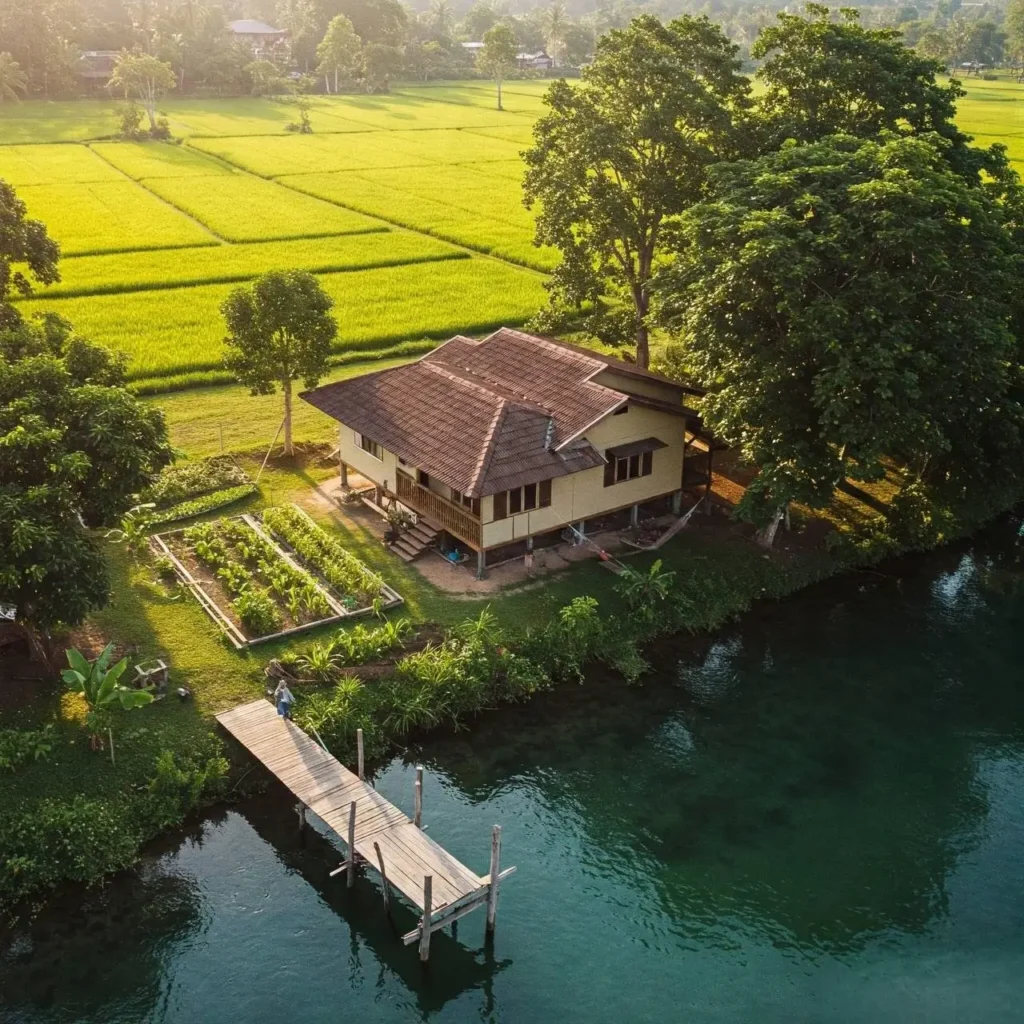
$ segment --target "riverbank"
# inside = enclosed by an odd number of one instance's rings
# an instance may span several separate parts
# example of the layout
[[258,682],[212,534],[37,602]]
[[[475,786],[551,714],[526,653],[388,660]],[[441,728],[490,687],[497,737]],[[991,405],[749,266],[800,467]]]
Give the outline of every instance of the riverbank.
[[338,845],[310,830],[300,838],[288,797],[277,789],[200,815],[145,850],[140,867],[46,909],[34,922],[0,935],[0,1015],[29,1024],[82,1022],[173,1024],[235,1019],[271,1024],[301,1009],[309,1024],[335,1022],[339,1010],[372,1022],[515,1020],[666,1020],[786,1022],[821,1018],[855,1024],[1015,1023],[1020,1006],[1024,870],[1019,851],[1024,828],[1024,693],[1019,684],[1023,592],[1017,525],[1005,523],[937,553],[887,562],[876,572],[835,578],[778,603],[766,603],[714,635],[662,640],[651,654],[654,669],[643,687],[624,687],[611,673],[589,672],[586,686],[563,686],[526,703],[483,715],[466,731],[434,731],[373,770],[377,791],[406,810],[412,807],[414,765],[426,765],[425,821],[432,835],[472,868],[485,871],[490,825],[504,824],[503,857],[520,868],[503,890],[496,945],[484,951],[481,921],[461,922],[458,939],[437,935],[428,973],[394,935],[414,927],[412,912],[392,900],[390,925],[372,872],[360,876],[353,891],[327,873],[341,861]]
[[[714,631],[762,600],[777,600],[847,569],[874,565],[882,557],[914,548],[865,528],[865,518],[843,543],[801,543],[813,524],[796,515],[794,535],[780,535],[777,550],[766,552],[747,535],[700,519],[658,553],[665,593],[649,586],[632,595],[595,561],[540,584],[508,590],[478,601],[452,600],[368,539],[319,514],[344,544],[387,577],[407,601],[398,614],[420,629],[428,624],[450,632],[444,642],[401,662],[392,677],[362,687],[345,681],[300,692],[298,719],[316,726],[338,757],[348,758],[356,727],[363,727],[372,757],[384,758],[424,731],[469,721],[481,711],[569,682],[581,681],[588,666],[604,664],[629,681],[641,678],[647,668],[644,649],[674,633]],[[84,636],[100,646],[110,638],[140,659],[162,655],[171,665],[172,688],[186,684],[193,697],[185,702],[172,698],[123,716],[116,733],[117,763],[88,748],[81,704],[54,685],[40,687],[25,703],[0,709],[0,729],[37,730],[52,727],[47,751],[10,771],[0,801],[0,909],[9,914],[17,903],[64,881],[90,883],[133,862],[143,844],[205,802],[233,797],[244,766],[233,777],[211,719],[214,712],[259,696],[264,690],[263,666],[269,658],[286,653],[286,644],[244,653],[229,649],[196,603],[160,582],[150,564],[133,562],[120,547],[109,548],[116,589],[111,605],[92,620]],[[333,470],[304,465],[271,468],[249,508],[301,498]],[[629,561],[640,580],[657,557],[647,553]],[[981,514],[959,519],[962,536],[981,526]],[[849,518],[845,497],[831,514]]]

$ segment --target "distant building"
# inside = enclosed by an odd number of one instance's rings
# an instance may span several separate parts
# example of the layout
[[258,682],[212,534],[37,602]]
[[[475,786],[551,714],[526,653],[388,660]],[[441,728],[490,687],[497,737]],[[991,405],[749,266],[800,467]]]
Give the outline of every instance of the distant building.
[[81,54],[76,71],[77,77],[87,86],[93,88],[104,88],[111,78],[116,61],[120,55],[120,51],[110,50],[85,51]]
[[259,58],[264,57],[276,50],[287,40],[288,35],[287,31],[276,28],[258,20],[252,19],[240,19],[228,23],[228,29],[235,39],[249,47],[255,57]]
[[532,53],[518,53],[516,56],[518,66],[523,69],[542,70],[548,70],[554,67],[554,60],[543,50]]
[[474,54],[483,48],[485,44],[481,41],[468,41],[460,44],[464,49]]

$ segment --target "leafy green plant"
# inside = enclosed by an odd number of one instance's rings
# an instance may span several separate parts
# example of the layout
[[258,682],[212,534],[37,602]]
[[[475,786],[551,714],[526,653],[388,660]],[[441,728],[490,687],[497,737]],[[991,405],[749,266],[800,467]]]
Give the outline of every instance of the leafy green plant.
[[334,641],[328,640],[321,642],[314,643],[305,654],[300,656],[296,663],[297,668],[306,676],[320,683],[328,683],[334,680],[343,661],[335,650]]
[[11,771],[27,761],[37,761],[46,756],[52,749],[54,741],[54,732],[52,724],[48,724],[39,730],[5,729],[0,730],[0,771]]
[[192,499],[222,491],[238,488],[252,483],[247,473],[228,456],[216,456],[211,458],[179,462],[163,470],[157,479],[143,494],[143,500],[153,503],[159,509],[164,510]]
[[148,503],[132,507],[121,519],[119,528],[108,530],[105,535],[107,539],[115,543],[122,543],[130,554],[137,557],[145,553],[148,548],[151,523],[150,511],[154,507]]
[[247,585],[232,602],[232,606],[246,630],[253,636],[266,636],[277,631],[281,622],[280,615],[274,602],[267,591]]
[[164,750],[159,755],[155,764],[153,777],[149,781],[144,802],[144,816],[152,829],[162,829],[176,824],[190,811],[200,806],[203,799],[221,792],[229,770],[228,762],[221,756],[206,756],[202,753],[178,754],[170,750]]
[[257,493],[259,489],[255,484],[249,483],[220,490],[175,504],[165,509],[154,512],[150,518],[150,523],[154,525],[164,524],[193,517],[225,507]]
[[649,619],[653,616],[656,605],[664,601],[669,595],[675,576],[674,572],[662,570],[662,561],[658,559],[643,573],[630,567],[624,567],[618,578],[615,587],[616,592],[621,595],[633,613]]
[[86,719],[86,724],[90,731],[91,746],[95,749],[102,746],[102,732],[111,728],[113,709],[118,708],[129,710],[151,703],[154,698],[150,692],[125,686],[119,681],[129,663],[126,657],[114,664],[110,665],[114,644],[107,645],[95,661],[89,662],[77,649],[71,648],[66,651],[69,668],[62,671],[62,678],[69,689],[82,694],[89,708]]

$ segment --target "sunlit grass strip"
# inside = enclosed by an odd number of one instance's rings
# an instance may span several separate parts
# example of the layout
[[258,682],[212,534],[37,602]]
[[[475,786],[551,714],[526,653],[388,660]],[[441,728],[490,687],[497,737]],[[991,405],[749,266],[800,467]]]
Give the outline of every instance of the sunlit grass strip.
[[[124,181],[121,175],[84,145],[72,144],[44,144],[40,145],[22,145],[0,146],[0,178],[17,188],[30,185],[78,184],[109,181]],[[4,122],[0,120],[0,135],[4,134]]]
[[[336,303],[334,313],[340,326],[335,350],[346,353],[360,347],[383,348],[388,344],[426,337],[442,338],[461,331],[480,331],[505,324],[522,324],[546,301],[541,275],[490,260],[472,258],[326,275],[320,279]],[[203,285],[190,288],[75,297],[60,301],[60,310],[84,336],[128,355],[130,376],[135,379],[222,368],[224,324],[219,310],[232,285]],[[51,300],[34,298],[18,305],[25,315],[53,307]]]
[[160,178],[143,180],[142,185],[175,207],[204,224],[218,236],[232,242],[250,242],[263,240],[305,238],[376,231],[382,225],[358,213],[303,195],[252,175],[235,173],[201,178]]
[[[96,158],[134,179],[165,177],[193,177],[232,173],[231,169],[220,162],[189,147],[171,143],[149,142],[101,142],[92,144],[89,148]],[[115,170],[109,172],[116,175]]]
[[272,270],[301,269],[316,273],[345,272],[450,259],[468,259],[468,254],[444,243],[405,231],[391,231],[382,225],[372,233],[275,242],[239,244],[197,249],[191,252],[154,252],[78,257],[62,261],[61,267],[62,282],[38,292],[40,297],[60,298],[182,288],[189,285],[242,282]]
[[[539,249],[532,244],[534,232],[532,216],[519,205],[518,186],[508,178],[466,175],[467,193],[458,206],[429,197],[432,187],[439,194],[455,199],[462,168],[430,168],[425,170],[422,182],[412,185],[413,191],[394,186],[400,172],[348,172],[289,176],[279,179],[283,185],[342,204],[402,226],[433,235],[438,238],[466,246],[539,271],[551,271],[559,258],[553,249]],[[478,201],[483,209],[470,209]],[[486,187],[478,187],[481,179],[487,182]]]
[[47,226],[49,234],[59,242],[65,255],[155,249],[216,244],[216,240],[200,225],[131,181],[123,180],[82,184],[27,186],[18,190],[32,217],[42,220]]
[[[237,383],[235,375],[226,369],[213,369],[209,370],[171,374],[135,380],[129,383],[128,389],[138,396],[164,395],[201,388],[216,387]],[[328,360],[330,367],[365,367],[366,372],[378,368],[377,364],[383,362],[389,365],[424,354],[437,346],[438,339],[421,339],[378,348],[369,347],[333,354]]]

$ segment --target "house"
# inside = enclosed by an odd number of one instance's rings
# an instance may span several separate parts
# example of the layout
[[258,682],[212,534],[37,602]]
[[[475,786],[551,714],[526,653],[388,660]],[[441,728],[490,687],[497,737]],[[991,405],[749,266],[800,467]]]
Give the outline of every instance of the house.
[[483,49],[485,44],[481,41],[465,41],[460,44],[463,49],[475,56],[479,51]]
[[687,428],[700,420],[682,401],[693,389],[627,363],[558,341],[503,328],[478,342],[462,336],[454,337],[416,362],[342,381],[302,393],[301,398],[339,422],[342,487],[347,487],[350,468],[374,484],[379,502],[389,496],[420,516],[422,542],[405,545],[408,560],[443,533],[441,545],[475,552],[479,576],[487,565],[532,550],[535,541],[555,540],[571,525],[582,537],[590,523],[617,515],[624,526],[645,511],[679,511]]
[[516,60],[518,65],[521,69],[542,70],[549,70],[554,67],[554,59],[543,50],[532,53],[523,52],[516,55]]
[[271,53],[287,39],[288,33],[255,19],[242,19],[228,22],[228,30],[236,41],[243,43],[249,48],[255,57],[264,57]]
[[120,51],[112,50],[90,50],[81,53],[76,69],[76,75],[85,86],[92,88],[105,88],[112,75],[114,67],[120,55]]

